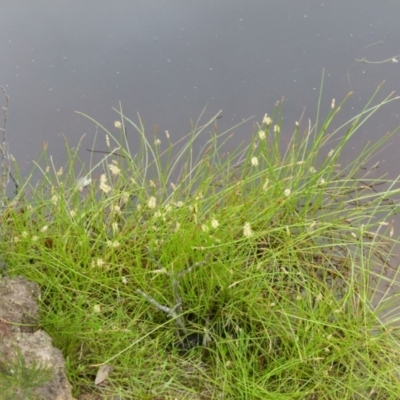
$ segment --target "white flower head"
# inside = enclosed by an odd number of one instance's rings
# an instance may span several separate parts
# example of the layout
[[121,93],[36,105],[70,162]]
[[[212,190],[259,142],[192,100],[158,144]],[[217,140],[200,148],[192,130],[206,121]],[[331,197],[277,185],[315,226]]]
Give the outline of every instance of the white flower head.
[[291,193],[291,190],[288,188],[284,190],[284,195],[287,197],[289,197]]
[[96,313],[100,313],[101,311],[101,306],[99,305],[94,305],[93,307],[93,311]]
[[219,223],[215,218],[214,220],[214,218],[211,220],[211,224],[212,228],[216,229],[217,227],[218,229]]
[[320,178],[318,182],[318,186],[322,186],[325,185],[326,182],[324,178]]
[[252,237],[254,233],[253,232],[252,230],[249,222],[247,222],[244,224],[243,231],[243,235],[248,238]]
[[115,121],[114,124],[115,128],[120,129],[122,127],[122,123],[119,121]]
[[266,139],[266,135],[265,131],[261,130],[258,132],[258,135],[260,140],[264,140]]
[[117,204],[111,204],[110,207],[110,211],[113,213],[117,214],[121,214],[121,207]]
[[154,217],[157,218],[159,218],[163,216],[164,214],[160,212],[162,211],[158,210],[154,213]]
[[100,177],[100,190],[102,190],[106,194],[110,192],[111,188],[107,183],[107,178],[105,174],[102,174]]
[[99,267],[101,267],[105,265],[105,263],[103,259],[99,258],[96,260],[96,265]]
[[152,195],[149,199],[148,203],[148,207],[152,209],[156,208],[156,198],[153,196]]
[[112,164],[108,165],[108,167],[109,169],[113,175],[119,175],[121,171],[119,167],[113,164]]
[[255,167],[259,165],[259,162],[257,157],[252,157],[251,160],[252,167],[253,166]]
[[272,120],[269,116],[268,118],[268,114],[265,114],[262,122],[268,126],[271,125],[273,121]]

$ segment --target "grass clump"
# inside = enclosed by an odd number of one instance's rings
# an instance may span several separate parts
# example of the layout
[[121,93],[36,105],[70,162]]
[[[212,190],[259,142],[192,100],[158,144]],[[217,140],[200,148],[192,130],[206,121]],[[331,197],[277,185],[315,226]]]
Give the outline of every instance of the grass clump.
[[53,372],[50,367],[34,362],[28,366],[24,357],[21,351],[18,349],[14,351],[13,358],[5,354],[1,354],[0,367],[0,389],[4,400],[26,399],[27,400],[39,400],[43,397],[36,393],[35,390],[48,382],[52,378]]
[[[389,97],[375,105],[372,98],[361,113],[335,129],[334,120],[344,103],[332,107],[322,121],[317,111],[316,122],[304,129],[297,123],[290,143],[282,152],[280,134],[282,117],[279,105],[271,117],[265,116],[249,143],[228,152],[230,132],[218,133],[215,126],[217,116],[204,125],[195,124],[191,134],[174,146],[168,139],[165,148],[156,134],[150,142],[141,123],[136,124],[120,112],[113,132],[97,124],[105,133],[105,151],[101,150],[101,159],[77,173],[78,151],[67,147],[70,163],[62,169],[46,156],[36,165],[44,177],[39,183],[31,186],[29,178],[1,215],[2,248],[9,274],[21,274],[41,285],[42,325],[67,358],[69,377],[77,393],[85,390],[132,399],[395,399],[400,391],[398,368],[400,349],[395,327],[382,319],[395,321],[397,310],[390,307],[395,296],[388,293],[397,285],[396,270],[389,260],[397,240],[393,235],[390,217],[398,212],[398,183],[378,176],[376,168],[368,168],[368,163],[390,135],[368,145],[347,165],[339,165],[341,153],[354,134],[377,110],[397,98]],[[125,135],[127,125],[141,136],[141,146],[134,155]],[[203,147],[195,153],[198,137],[211,134]],[[96,375],[103,366],[109,367],[102,382]]]

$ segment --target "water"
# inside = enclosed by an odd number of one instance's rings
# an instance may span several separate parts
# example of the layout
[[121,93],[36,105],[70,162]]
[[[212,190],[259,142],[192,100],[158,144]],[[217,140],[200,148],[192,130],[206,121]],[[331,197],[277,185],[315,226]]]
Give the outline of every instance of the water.
[[[57,164],[65,162],[62,132],[73,146],[83,134],[88,133],[84,143],[90,146],[95,130],[94,125],[75,113],[75,109],[86,113],[111,129],[117,116],[112,109],[122,103],[126,114],[133,119],[139,111],[150,133],[157,124],[160,132],[169,131],[173,139],[177,139],[189,131],[190,118],[196,119],[207,105],[206,118],[223,109],[223,117],[219,123],[222,130],[254,115],[254,121],[260,121],[265,113],[270,111],[277,100],[285,97],[285,122],[289,131],[305,109],[305,118],[314,117],[323,68],[325,72],[324,107],[328,110],[332,98],[341,99],[351,90],[356,93],[343,116],[343,120],[358,112],[380,82],[386,80],[384,95],[398,88],[399,63],[368,64],[354,61],[364,57],[370,61],[388,59],[400,53],[397,41],[400,31],[395,3],[382,4],[372,0],[324,2],[309,0],[295,2],[220,0],[216,2],[192,1],[188,3],[169,1],[113,1],[95,5],[90,2],[30,2],[14,0],[2,2],[0,17],[0,84],[5,87],[11,99],[7,134],[11,151],[27,172],[46,140]],[[379,137],[399,123],[398,106],[390,107],[359,134],[362,142]],[[382,158],[386,160],[385,168],[394,174],[399,166],[395,152],[388,149]],[[236,131],[238,141],[244,140],[251,130],[251,122]]]

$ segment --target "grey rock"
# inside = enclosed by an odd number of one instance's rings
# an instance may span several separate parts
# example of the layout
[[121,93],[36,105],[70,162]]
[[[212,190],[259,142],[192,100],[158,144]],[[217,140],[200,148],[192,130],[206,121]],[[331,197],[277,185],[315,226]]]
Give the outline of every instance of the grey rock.
[[[73,400],[71,392],[71,386],[66,377],[64,359],[60,350],[53,347],[51,339],[45,331],[38,329],[39,314],[37,300],[40,294],[39,288],[35,283],[27,281],[24,277],[11,278],[0,278],[0,389],[6,391],[2,394],[9,399],[37,398],[45,400]],[[20,381],[29,376],[30,382]],[[25,372],[21,373],[22,368]]]

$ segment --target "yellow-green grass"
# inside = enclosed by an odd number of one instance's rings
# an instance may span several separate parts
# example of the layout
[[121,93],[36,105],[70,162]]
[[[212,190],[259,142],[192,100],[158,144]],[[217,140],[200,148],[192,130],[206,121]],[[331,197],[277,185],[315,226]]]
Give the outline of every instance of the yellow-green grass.
[[[366,145],[350,163],[340,166],[340,156],[349,141],[376,111],[398,98],[391,97],[374,104],[374,95],[361,113],[343,125],[335,127],[335,118],[344,104],[330,106],[325,119],[320,118],[320,100],[314,124],[293,122],[294,131],[288,147],[281,152],[281,110],[280,106],[254,130],[251,140],[230,152],[229,137],[233,130],[220,133],[214,128],[218,115],[203,125],[195,124],[190,134],[174,146],[166,136],[148,138],[143,127],[119,112],[114,132],[97,124],[106,136],[95,148],[103,151],[101,160],[88,166],[79,165],[78,148],[66,147],[70,162],[63,169],[45,153],[35,168],[43,174],[39,184],[29,177],[1,215],[2,252],[10,275],[23,275],[41,285],[41,327],[48,332],[66,357],[68,374],[76,395],[87,390],[106,396],[137,399],[398,399],[400,346],[395,327],[396,318],[395,295],[388,296],[387,285],[396,293],[396,260],[388,261],[398,240],[393,234],[392,217],[399,210],[397,181],[373,176],[368,163],[391,135]],[[141,146],[133,152],[124,133],[126,126],[133,127],[141,139]],[[94,384],[98,369],[107,364],[113,369],[101,385]],[[194,147],[199,139],[205,145],[195,154]]]

